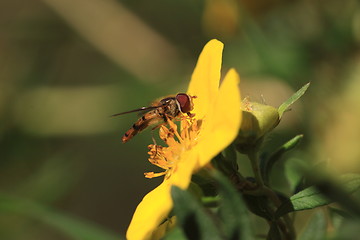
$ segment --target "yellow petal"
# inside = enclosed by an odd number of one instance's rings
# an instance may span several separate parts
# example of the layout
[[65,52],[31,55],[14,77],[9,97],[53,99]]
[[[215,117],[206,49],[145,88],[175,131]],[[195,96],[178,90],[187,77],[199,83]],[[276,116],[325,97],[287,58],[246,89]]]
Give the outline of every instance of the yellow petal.
[[148,239],[151,237],[153,230],[157,228],[161,222],[165,219],[172,207],[172,204],[169,185],[164,182],[152,191],[147,194],[140,203],[137,207],[127,231],[126,238],[129,240],[137,240]]
[[207,111],[209,107],[212,103],[216,97],[218,90],[220,78],[221,70],[222,57],[223,45],[220,41],[213,39],[206,44],[203,50],[200,55],[196,66],[191,79],[187,93],[190,95],[194,95],[198,97],[197,99],[194,99],[194,109],[192,112],[196,113],[196,118],[199,119],[203,118]]
[[177,165],[176,168],[169,179],[164,180],[164,182],[155,189],[146,195],[137,207],[130,224],[126,236],[128,240],[149,239],[154,231],[167,216],[173,205],[170,192],[172,184],[184,189],[185,189],[189,186],[194,169],[197,162],[194,158],[197,154],[190,150],[189,152],[184,152],[181,157],[182,158]]
[[241,98],[238,84],[240,80],[239,76],[235,70],[231,69],[227,74],[220,88],[218,97],[212,108],[209,110],[205,120],[201,135],[201,141],[199,142],[200,166],[207,164],[208,162],[225,148],[236,138],[241,124]]
[[169,184],[175,185],[183,189],[186,189],[189,185],[191,181],[191,177],[194,170],[197,166],[198,153],[196,149],[192,148],[181,155],[181,159],[176,166],[176,169],[172,174],[169,180],[168,179]]

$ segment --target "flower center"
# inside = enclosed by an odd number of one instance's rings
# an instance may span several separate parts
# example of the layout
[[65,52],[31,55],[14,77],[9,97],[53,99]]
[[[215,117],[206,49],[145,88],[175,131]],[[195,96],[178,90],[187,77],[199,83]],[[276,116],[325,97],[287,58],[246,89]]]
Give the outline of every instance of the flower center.
[[169,146],[165,147],[155,144],[151,144],[148,146],[149,150],[149,156],[148,160],[153,164],[165,170],[164,172],[156,173],[152,172],[148,172],[144,174],[146,178],[151,178],[165,175],[166,179],[170,177],[172,173],[177,170],[177,165],[181,160],[181,156],[184,156],[184,152],[189,150],[197,144],[198,139],[200,131],[201,120],[197,120],[193,118],[184,117],[181,121],[180,131],[178,131],[178,127],[175,123],[170,120],[168,122],[169,128],[163,125],[160,127],[159,134],[160,138]]

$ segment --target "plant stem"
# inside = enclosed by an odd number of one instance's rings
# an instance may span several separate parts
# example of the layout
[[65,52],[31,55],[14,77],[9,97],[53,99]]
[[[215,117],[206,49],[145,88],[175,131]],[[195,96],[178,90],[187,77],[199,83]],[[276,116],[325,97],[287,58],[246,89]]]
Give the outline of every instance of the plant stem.
[[[278,208],[281,204],[281,202],[277,195],[273,190],[268,187],[264,185],[264,183],[260,170],[259,165],[258,156],[257,152],[249,152],[248,156],[251,162],[252,167],[257,184],[257,189],[253,192],[258,192],[258,194],[267,196],[274,205],[274,206]],[[280,222],[283,227],[281,229],[285,236],[287,240],[291,240],[295,239],[295,233],[294,228],[292,224],[292,222],[288,215],[287,214],[282,217],[284,219],[279,219],[279,224]]]
[[258,156],[257,152],[251,151],[253,152],[248,153],[248,157],[251,163],[255,178],[259,188],[262,188],[264,185],[263,179],[260,172],[259,165]]

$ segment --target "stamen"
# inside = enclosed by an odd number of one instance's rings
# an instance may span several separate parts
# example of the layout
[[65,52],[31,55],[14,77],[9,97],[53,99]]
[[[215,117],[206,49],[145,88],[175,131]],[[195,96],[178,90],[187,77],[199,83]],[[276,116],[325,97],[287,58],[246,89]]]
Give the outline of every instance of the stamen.
[[149,150],[149,159],[148,157],[149,162],[165,170],[165,171],[160,173],[148,172],[144,174],[146,178],[152,178],[166,175],[165,176],[165,179],[169,178],[173,172],[176,172],[178,162],[181,161],[181,157],[184,151],[186,151],[194,145],[196,144],[199,131],[199,127],[201,124],[201,122],[187,116],[182,116],[180,120],[181,124],[180,132],[179,134],[178,127],[172,120],[168,119],[167,124],[168,122],[169,128],[164,125],[160,126],[159,136],[169,147],[165,147],[155,144],[151,144],[148,146]]
[[150,172],[144,173],[144,175],[145,177],[150,179],[151,178],[162,176],[166,174],[168,172],[166,171],[158,173]]
[[173,132],[180,142],[181,143],[183,143],[183,139],[179,134],[177,130],[177,125],[175,124],[171,121],[169,121],[169,124],[170,128]]

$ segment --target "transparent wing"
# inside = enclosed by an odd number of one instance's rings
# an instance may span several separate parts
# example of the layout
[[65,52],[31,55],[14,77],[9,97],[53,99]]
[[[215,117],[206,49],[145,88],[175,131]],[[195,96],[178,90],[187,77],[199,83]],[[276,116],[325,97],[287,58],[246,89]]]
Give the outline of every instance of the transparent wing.
[[154,106],[155,107],[141,107],[141,108],[128,111],[114,114],[110,116],[113,117],[118,116],[130,113],[137,112],[148,111],[158,108]]
[[149,111],[157,108],[162,107],[167,104],[161,104],[163,105],[151,106],[145,107],[141,107],[141,108],[128,111],[114,114],[110,116],[113,117],[118,116],[130,113],[137,112]]

